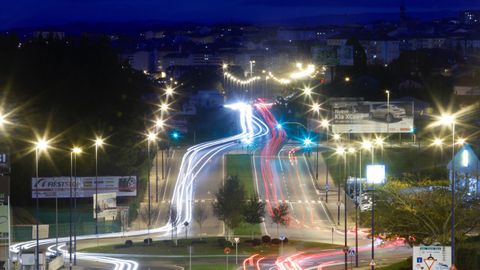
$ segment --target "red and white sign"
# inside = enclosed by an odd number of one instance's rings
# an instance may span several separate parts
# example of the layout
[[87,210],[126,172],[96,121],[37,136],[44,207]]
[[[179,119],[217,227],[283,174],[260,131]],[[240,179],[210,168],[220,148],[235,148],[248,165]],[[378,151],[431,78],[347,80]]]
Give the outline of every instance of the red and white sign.
[[[32,178],[32,198],[36,198],[38,193],[38,198],[70,198],[70,183],[72,183],[72,192],[75,193],[75,187],[76,186],[76,197],[79,198],[91,198],[96,191],[95,177],[76,177],[76,184],[75,186],[75,178],[67,177],[40,177],[37,184],[37,178]],[[98,178],[98,193],[115,193],[119,196],[137,196],[137,180],[136,176],[103,176]],[[75,194],[72,194],[73,198]]]

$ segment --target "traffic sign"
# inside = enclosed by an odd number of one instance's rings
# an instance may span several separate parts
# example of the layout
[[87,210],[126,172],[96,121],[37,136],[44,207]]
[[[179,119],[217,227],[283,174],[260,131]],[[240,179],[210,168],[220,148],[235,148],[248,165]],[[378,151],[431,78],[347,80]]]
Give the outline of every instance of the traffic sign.
[[224,253],[228,255],[231,251],[229,247],[225,247],[224,249]]
[[279,238],[281,241],[284,241],[286,237],[284,235],[280,235]]
[[374,260],[371,260],[370,265],[371,266],[376,266],[376,264]]
[[351,257],[355,257],[355,249],[352,248],[348,250],[348,256]]

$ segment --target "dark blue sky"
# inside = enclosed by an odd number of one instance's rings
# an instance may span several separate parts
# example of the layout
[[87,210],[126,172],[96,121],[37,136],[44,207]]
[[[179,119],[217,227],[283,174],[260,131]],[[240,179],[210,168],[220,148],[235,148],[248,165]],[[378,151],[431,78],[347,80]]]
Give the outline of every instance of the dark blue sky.
[[[272,21],[301,17],[318,16],[324,14],[342,14],[398,12],[400,0],[2,0],[0,6],[0,28],[8,28],[26,26],[61,24],[76,22],[93,22],[150,21],[154,20],[159,21],[190,22],[249,21],[253,22]],[[407,11],[412,12],[456,10],[480,7],[480,0],[405,0]]]

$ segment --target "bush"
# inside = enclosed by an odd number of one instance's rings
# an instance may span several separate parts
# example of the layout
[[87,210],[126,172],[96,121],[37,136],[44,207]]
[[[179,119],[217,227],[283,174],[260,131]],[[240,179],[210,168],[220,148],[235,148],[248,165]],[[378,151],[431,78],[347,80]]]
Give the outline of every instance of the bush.
[[277,238],[273,238],[275,239],[272,239],[271,244],[275,245],[279,245],[281,242],[281,240]]
[[261,238],[262,243],[267,244],[269,244],[271,241],[271,237],[267,235],[262,236],[262,240]]
[[207,242],[206,240],[198,239],[194,240],[193,241],[192,239],[191,244],[206,244]]
[[174,241],[172,240],[163,240],[162,242],[166,245],[174,245]]
[[153,241],[152,242],[152,238],[148,238],[144,239],[144,244],[147,245],[151,245]]
[[284,244],[288,243],[288,238],[286,236],[285,239],[283,241]]
[[217,240],[218,244],[222,247],[230,246],[231,244],[231,242],[226,240],[227,239],[221,238]]
[[125,242],[125,246],[128,247],[132,247],[133,245],[133,241],[131,240],[126,240]]
[[478,269],[478,265],[480,265],[480,253],[476,247],[462,247],[458,249],[457,248],[456,254],[457,252],[456,259],[456,266],[460,269]]

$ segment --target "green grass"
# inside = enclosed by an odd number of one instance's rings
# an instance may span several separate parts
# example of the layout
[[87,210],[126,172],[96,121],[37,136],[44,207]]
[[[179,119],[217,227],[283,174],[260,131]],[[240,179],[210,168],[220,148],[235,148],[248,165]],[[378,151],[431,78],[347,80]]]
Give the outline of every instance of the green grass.
[[257,236],[261,235],[261,230],[259,224],[253,224],[244,223],[242,222],[241,224],[234,229],[234,234],[237,235],[252,235]]
[[379,270],[407,270],[411,269],[411,262],[407,260],[406,260],[392,264],[388,266],[377,268]]
[[246,198],[251,198],[255,193],[254,181],[253,176],[253,170],[251,160],[251,155],[245,154],[235,154],[230,155],[226,155],[226,176],[238,176],[240,183],[244,186]]
[[[191,243],[191,239],[187,240],[180,239],[177,247],[168,241],[155,241],[151,246],[146,246],[141,242],[134,242],[133,246],[128,248],[115,245],[111,245],[87,248],[82,250],[83,252],[106,253],[129,254],[163,255],[188,255],[188,247]],[[223,249],[227,246],[234,250],[236,246],[224,241],[224,238],[205,238],[206,243],[192,243],[193,248],[192,253],[194,255],[223,255]],[[238,255],[246,255],[254,253],[265,254],[278,254],[280,247],[279,245],[267,245],[253,246],[249,243],[244,242],[249,238],[242,238],[238,247]],[[311,242],[290,241],[284,244],[285,248],[289,247],[299,250],[312,249],[319,250],[323,249],[342,248],[334,245]]]

